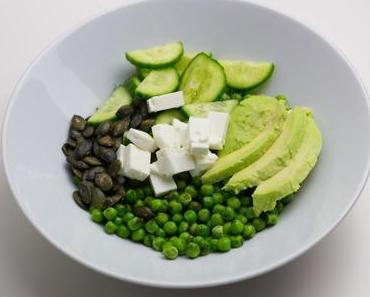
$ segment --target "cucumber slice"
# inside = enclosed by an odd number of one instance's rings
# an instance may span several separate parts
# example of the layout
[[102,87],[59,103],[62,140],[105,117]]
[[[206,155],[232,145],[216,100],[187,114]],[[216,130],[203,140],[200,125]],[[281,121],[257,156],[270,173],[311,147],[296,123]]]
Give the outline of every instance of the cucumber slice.
[[126,57],[129,62],[139,67],[146,68],[156,69],[160,68],[164,68],[175,64],[180,59],[183,54],[183,45],[181,41],[171,43],[146,49],[142,49],[131,51],[126,52]]
[[132,98],[128,90],[123,86],[119,86],[113,90],[112,94],[98,109],[88,120],[88,124],[97,125],[104,121],[116,119],[116,113],[119,108],[124,105],[130,105],[132,102]]
[[175,109],[169,109],[171,110],[166,110],[159,113],[158,114],[156,117],[156,124],[172,124],[173,119],[177,119],[181,121],[185,121],[186,120],[184,115],[179,110]]
[[148,76],[152,69],[144,68],[138,68],[137,70],[139,78],[142,80],[146,78]]
[[224,101],[213,102],[207,103],[196,103],[184,105],[182,108],[183,112],[188,116],[203,117],[207,117],[209,111],[215,111],[229,113],[235,108],[238,103],[238,100],[226,100]]
[[176,70],[173,68],[166,68],[164,69],[152,70],[148,76],[142,81],[136,89],[136,94],[137,94],[146,98],[165,94],[170,93],[176,90],[179,84],[179,79]]
[[201,53],[193,58],[181,77],[180,86],[180,90],[183,90],[185,103],[208,102],[216,100],[224,91],[226,84],[226,79],[224,71],[221,65],[215,60],[211,58],[205,53]]
[[224,60],[219,60],[225,71],[227,81],[227,85],[232,88],[244,90],[248,90],[256,87],[260,85],[266,81],[272,74],[274,70],[274,64],[266,62],[257,63],[248,61]]
[[133,75],[125,82],[124,86],[125,85],[127,89],[130,93],[133,97],[136,89],[141,82],[137,75]]
[[[196,55],[200,53],[201,52],[187,52],[189,53],[184,53],[180,60],[174,66],[180,77],[190,62]],[[206,54],[211,57],[212,56],[211,52],[203,52]]]

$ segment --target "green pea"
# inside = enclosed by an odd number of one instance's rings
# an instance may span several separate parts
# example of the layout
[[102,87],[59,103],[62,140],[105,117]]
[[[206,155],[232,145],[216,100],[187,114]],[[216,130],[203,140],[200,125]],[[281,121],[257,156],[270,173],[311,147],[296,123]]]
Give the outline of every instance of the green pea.
[[254,208],[252,207],[248,207],[245,216],[246,214],[246,216],[248,220],[252,219],[256,217],[256,215],[254,211]]
[[248,196],[243,196],[239,198],[242,206],[246,206],[248,207],[252,206],[253,200],[252,202],[252,197]]
[[151,199],[150,205],[151,206],[149,206],[152,211],[156,213],[160,212],[163,206],[162,207],[163,201],[164,200],[158,199],[153,199],[152,201]]
[[165,213],[164,213],[161,212],[156,215],[155,220],[159,226],[163,226],[169,219],[169,216]]
[[184,206],[188,206],[191,202],[192,200],[192,196],[188,193],[182,193],[179,197],[179,202]]
[[162,251],[163,244],[167,241],[162,237],[155,237],[152,242],[152,244],[153,248],[157,251]]
[[227,200],[227,204],[229,208],[230,207],[235,210],[238,210],[240,208],[241,204],[240,200],[235,196],[230,198]]
[[104,216],[107,220],[112,221],[117,217],[117,211],[116,209],[112,207],[110,207],[106,208],[103,212]]
[[230,237],[231,245],[232,248],[237,248],[242,246],[244,242],[244,240],[242,236],[240,235],[235,235],[237,236],[232,236]]
[[142,228],[135,230],[131,233],[131,239],[136,242],[140,242],[143,241],[144,238],[146,234],[144,229]]
[[91,218],[94,222],[99,223],[103,222],[104,218],[103,213],[98,209],[93,209],[91,212]]
[[224,226],[219,225],[212,228],[212,235],[213,237],[218,239],[224,236],[223,227]]
[[178,252],[180,255],[185,253],[187,247],[187,243],[185,239],[181,238],[176,238],[172,240],[171,239],[171,243],[177,248]]
[[219,213],[213,213],[211,217],[210,218],[210,222],[212,226],[223,225],[224,223],[224,221],[222,215]]
[[122,218],[121,217],[117,217],[114,219],[114,223],[118,226],[122,224],[123,222]]
[[156,233],[155,235],[158,237],[160,237],[165,238],[166,236],[166,235],[165,231],[161,228],[159,228]]
[[104,229],[107,234],[113,234],[117,231],[118,227],[116,224],[111,221],[109,221],[105,224]]
[[266,223],[268,226],[272,226],[276,224],[278,222],[279,218],[277,214],[273,213],[268,213],[266,216]]
[[217,247],[218,239],[214,238],[210,238],[208,241],[210,245],[210,250],[212,251],[216,251],[217,249]]
[[175,213],[172,217],[171,219],[177,224],[180,224],[183,220],[184,219],[182,214],[180,213]]
[[172,260],[176,259],[178,255],[178,251],[176,247],[172,245],[170,246],[165,246],[162,251],[162,253],[167,259]]
[[212,196],[214,192],[214,186],[211,184],[203,184],[201,187],[201,194],[205,196]]
[[295,195],[291,195],[287,196],[282,199],[281,198],[281,202],[285,205],[288,204],[293,200],[294,196]]
[[178,232],[181,233],[186,232],[189,228],[189,223],[185,221],[183,221],[179,223],[178,228]]
[[134,217],[134,218],[130,220],[127,224],[127,228],[128,227],[130,231],[135,231],[143,227],[144,225],[144,220],[140,218],[136,217]]
[[231,222],[228,222],[224,224],[223,227],[223,231],[225,235],[230,234]]
[[226,221],[230,221],[234,219],[236,215],[235,211],[234,209],[230,207],[226,207],[224,212],[223,217]]
[[122,218],[124,223],[126,223],[126,224],[135,217],[133,213],[129,212],[127,212]]
[[181,190],[185,189],[186,185],[187,187],[187,182],[184,180],[180,179],[176,181],[177,187],[180,191]]
[[257,232],[259,232],[266,228],[266,222],[261,218],[254,218],[252,222],[252,224],[255,228]]
[[237,235],[242,234],[242,233],[244,229],[244,224],[242,222],[238,220],[235,220],[231,222],[230,229],[230,233],[233,235]]
[[224,201],[224,197],[222,193],[217,192],[212,195],[213,201],[215,205],[220,204],[222,204]]
[[130,232],[128,228],[124,225],[120,225],[118,228],[116,233],[119,237],[124,238],[128,238],[130,236]]
[[224,237],[219,239],[218,238],[217,246],[217,250],[221,252],[226,252],[230,251],[231,247],[231,242],[230,238],[226,237]]
[[169,202],[166,200],[162,200],[162,206],[161,204],[160,212],[167,212],[169,206]]
[[200,248],[200,254],[202,255],[206,255],[210,253],[211,249],[210,245],[208,241],[202,238],[202,240],[200,240],[198,244]]
[[201,209],[198,213],[198,220],[203,223],[206,223],[210,218],[210,211],[207,209]]
[[197,220],[197,215],[195,211],[193,210],[188,210],[184,213],[184,217],[185,221],[189,223],[190,224],[195,223]]
[[199,176],[197,177],[193,177],[192,180],[192,184],[197,186],[201,186],[202,182],[201,177]]
[[123,205],[119,203],[118,203],[114,206],[117,212],[117,215],[120,217],[122,217],[127,211],[126,207]]
[[179,238],[183,239],[187,242],[189,242],[192,238],[192,236],[189,232],[185,231],[186,232],[182,232],[179,236]]
[[136,196],[138,200],[143,200],[145,198],[145,194],[142,188],[138,188],[134,191],[136,191]]
[[145,223],[145,229],[148,233],[153,234],[154,234],[158,231],[159,227],[157,223],[154,219],[153,219],[149,220],[149,221]]
[[151,201],[155,200],[153,199],[155,198],[151,196],[147,196],[144,200],[144,201],[146,205],[146,206],[150,207],[151,203]]
[[213,199],[211,196],[206,196],[202,198],[202,203],[204,207],[208,209],[212,209],[214,204]]
[[256,234],[256,230],[254,226],[251,224],[246,224],[244,228],[243,235],[244,238],[247,239],[251,239]]
[[134,204],[137,200],[137,194],[135,190],[131,189],[129,189],[125,194],[125,202],[130,204]]
[[134,205],[134,208],[144,207],[145,206],[145,202],[142,200],[137,200]]
[[192,201],[189,205],[189,207],[188,208],[195,211],[199,211],[202,207],[200,203],[196,201]]
[[221,205],[218,205],[218,204],[214,206],[212,210],[212,213],[218,213],[222,215],[225,213],[225,208],[226,210],[225,206]]
[[193,199],[194,198],[196,197],[198,193],[195,187],[191,185],[187,185],[189,186],[186,186],[185,191],[185,193],[189,193]]
[[200,249],[199,245],[193,242],[190,242],[187,246],[186,253],[187,257],[192,259],[197,258],[200,254]]
[[177,191],[173,191],[168,194],[169,200],[178,200],[180,195],[179,194]]
[[210,233],[210,230],[208,226],[204,224],[198,224],[195,231],[196,235],[198,235],[204,237],[208,237]]
[[163,228],[164,232],[169,236],[173,235],[177,233],[177,226],[175,222],[171,221],[168,221],[164,224]]
[[190,225],[189,230],[190,234],[195,235],[196,235],[197,228],[198,224],[196,223],[194,223]]
[[276,208],[275,208],[279,214],[280,213],[281,213],[284,207],[284,204],[280,201],[278,201],[276,205]]
[[155,236],[151,234],[147,234],[144,236],[143,243],[144,245],[148,247],[152,247],[153,239],[154,241]]
[[176,201],[170,201],[169,204],[169,209],[172,214],[180,213],[182,210],[182,204],[180,202]]
[[149,185],[145,185],[143,188],[144,195],[147,196],[145,197],[151,196],[153,195],[153,191],[151,186]]

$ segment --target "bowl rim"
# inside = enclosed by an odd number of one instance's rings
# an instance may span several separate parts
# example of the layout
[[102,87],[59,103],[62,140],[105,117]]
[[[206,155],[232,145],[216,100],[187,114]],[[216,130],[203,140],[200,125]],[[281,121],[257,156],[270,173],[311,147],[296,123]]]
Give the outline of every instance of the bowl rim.
[[[3,120],[1,144],[2,148],[2,157],[6,179],[12,194],[18,205],[27,219],[31,224],[52,246],[78,263],[95,271],[116,279],[140,285],[161,288],[201,288],[218,286],[235,283],[241,281],[257,277],[276,269],[298,258],[314,246],[336,228],[342,221],[353,207],[361,195],[367,183],[370,173],[370,157],[367,162],[366,167],[358,184],[356,192],[352,200],[333,224],[324,229],[321,233],[294,253],[252,273],[247,273],[230,276],[225,276],[222,280],[201,282],[203,281],[176,284],[172,282],[162,281],[153,281],[125,275],[113,273],[109,269],[95,265],[83,260],[67,248],[58,244],[51,235],[46,232],[41,224],[37,224],[21,201],[16,195],[16,191],[10,180],[10,167],[7,160],[7,147],[6,143],[7,137],[9,119],[15,99],[22,88],[25,80],[34,67],[43,57],[46,53],[75,32],[89,24],[118,10],[128,7],[151,2],[154,0],[131,0],[106,10],[104,10],[83,20],[62,33],[51,41],[44,49],[40,51],[19,77],[7,103],[5,115]],[[336,46],[334,42],[327,37],[313,29],[303,21],[274,9],[267,6],[255,3],[248,0],[232,0],[230,3],[234,2],[246,4],[254,7],[274,14],[308,30],[338,54],[352,73],[361,88],[366,103],[368,115],[370,119],[370,108],[369,95],[363,81],[355,68],[343,52]],[[224,2],[228,0],[213,0],[220,2]]]

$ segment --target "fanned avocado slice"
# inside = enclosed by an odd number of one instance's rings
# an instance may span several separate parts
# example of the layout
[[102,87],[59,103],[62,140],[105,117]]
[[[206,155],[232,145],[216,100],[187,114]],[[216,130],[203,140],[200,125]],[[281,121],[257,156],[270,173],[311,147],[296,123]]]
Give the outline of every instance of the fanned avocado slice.
[[263,212],[274,209],[278,200],[295,192],[300,188],[300,184],[303,182],[315,165],[321,150],[322,144],[322,138],[319,130],[313,118],[312,117],[308,117],[303,141],[298,151],[288,166],[269,179],[259,184],[253,194],[253,203],[256,216]]

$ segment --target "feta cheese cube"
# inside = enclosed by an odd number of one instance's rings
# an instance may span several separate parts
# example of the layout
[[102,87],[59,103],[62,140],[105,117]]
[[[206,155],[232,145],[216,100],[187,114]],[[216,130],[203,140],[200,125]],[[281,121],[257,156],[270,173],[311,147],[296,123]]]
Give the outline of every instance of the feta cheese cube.
[[163,172],[161,170],[160,162],[158,159],[157,161],[150,164],[150,173],[152,174],[163,175]]
[[146,151],[153,152],[155,151],[156,147],[156,145],[153,138],[147,133],[143,131],[131,128],[128,132],[127,134],[127,138],[134,144],[141,149]]
[[190,143],[190,151],[192,155],[203,155],[208,153],[209,149],[209,145],[208,143],[200,142],[196,142],[194,143]]
[[121,144],[118,149],[116,155],[117,155],[117,159],[120,160],[121,164],[121,168],[118,174],[120,175],[124,175],[125,157],[124,159],[125,149],[127,147]]
[[224,144],[229,122],[229,115],[228,113],[212,111],[208,113],[208,117],[210,125],[209,143],[209,147],[212,149],[218,150],[222,149]]
[[159,125],[154,125],[152,128],[153,137],[156,144],[160,149],[169,148],[180,148],[180,138],[176,131],[176,130],[172,125],[166,124],[157,124]]
[[129,144],[125,149],[124,154],[124,175],[132,179],[142,181],[146,179],[149,175],[150,171],[150,159],[151,155],[150,152],[142,150],[133,144]]
[[149,177],[150,182],[152,186],[155,196],[160,196],[166,193],[177,189],[177,186],[172,176],[167,176],[159,175],[155,173],[151,173]]
[[199,176],[205,171],[209,169],[217,160],[218,159],[217,155],[209,151],[207,152],[209,153],[202,155],[197,155],[193,157],[195,164],[195,169],[190,171],[191,175],[194,176]]
[[195,169],[195,165],[193,159],[188,150],[182,149],[177,149],[165,148],[157,152],[157,157],[160,165],[160,169],[163,174],[169,175],[173,175],[182,172],[189,171]]
[[156,112],[169,109],[176,108],[180,107],[180,106],[184,105],[183,91],[177,91],[179,92],[175,92],[163,95],[151,97],[147,102],[149,112]]
[[188,128],[188,124],[181,121],[177,119],[173,119],[172,125],[175,129],[179,139],[180,145],[183,148],[189,148],[189,139]]
[[205,154],[208,152],[209,146],[208,142],[209,138],[210,127],[208,118],[204,118],[190,117],[188,125],[188,131],[190,146],[190,150],[192,154]]

